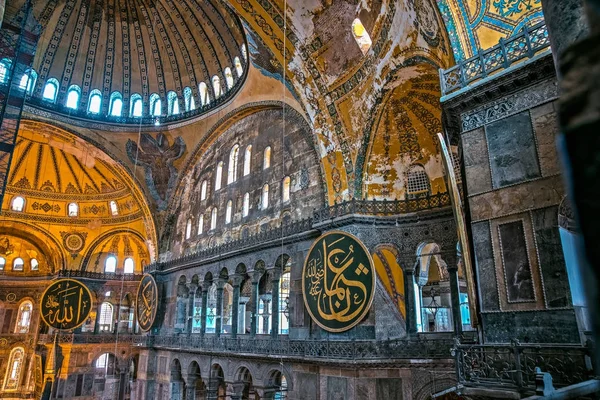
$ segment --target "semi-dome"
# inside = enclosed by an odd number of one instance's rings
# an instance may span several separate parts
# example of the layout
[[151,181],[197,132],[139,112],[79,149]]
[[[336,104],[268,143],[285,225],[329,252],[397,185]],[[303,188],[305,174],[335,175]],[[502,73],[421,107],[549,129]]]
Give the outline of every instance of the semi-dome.
[[34,15],[42,30],[29,83],[23,77],[23,86],[30,93],[29,104],[73,117],[119,123],[162,123],[198,115],[221,104],[236,93],[246,77],[247,56],[243,28],[234,12],[217,0],[160,0],[148,2],[78,1],[34,1]]

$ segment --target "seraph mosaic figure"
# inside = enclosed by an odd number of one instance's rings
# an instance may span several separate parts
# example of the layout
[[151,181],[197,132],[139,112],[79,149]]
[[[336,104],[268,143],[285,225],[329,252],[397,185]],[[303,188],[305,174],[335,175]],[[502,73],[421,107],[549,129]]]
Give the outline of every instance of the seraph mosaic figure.
[[163,133],[159,133],[155,140],[150,134],[144,133],[140,137],[139,147],[133,140],[128,140],[126,147],[127,154],[132,162],[145,168],[145,179],[152,196],[156,202],[159,210],[165,210],[167,206],[167,201],[173,189],[178,175],[178,170],[173,166],[174,161],[181,157],[185,151],[186,145],[181,137],[177,137],[172,145],[169,144],[169,140]]

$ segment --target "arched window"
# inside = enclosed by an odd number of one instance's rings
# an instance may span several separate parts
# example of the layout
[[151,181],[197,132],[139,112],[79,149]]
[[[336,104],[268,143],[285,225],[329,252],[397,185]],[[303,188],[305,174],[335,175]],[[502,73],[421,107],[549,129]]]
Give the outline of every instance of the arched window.
[[14,259],[13,264],[13,271],[23,271],[24,267],[24,261],[22,258],[18,257]]
[[133,274],[134,272],[134,268],[135,264],[133,259],[130,257],[129,257],[125,259],[124,264],[124,274]]
[[28,333],[30,328],[31,317],[32,315],[33,305],[31,301],[24,301],[20,306],[18,312],[17,321],[15,329],[15,333]]
[[123,106],[123,102],[122,95],[118,92],[113,92],[110,97],[109,110],[109,115],[112,116],[120,117],[122,114]]
[[291,178],[288,176],[286,176],[283,181],[282,186],[282,202],[286,203],[290,201],[290,194]]
[[221,96],[222,92],[222,88],[219,77],[216,74],[212,79],[213,89],[215,97],[215,99],[217,99]]
[[249,193],[245,193],[243,199],[242,216],[244,217],[248,216],[249,212],[250,198]]
[[179,103],[178,98],[176,92],[172,91],[171,91],[167,93],[168,109],[168,115],[175,115],[179,114]]
[[76,110],[78,107],[81,94],[81,91],[78,85],[71,85],[68,90],[67,93],[66,107],[69,108]]
[[238,159],[239,145],[235,144],[230,152],[228,168],[228,172],[227,183],[230,184],[236,181],[237,177]]
[[4,270],[5,268],[6,263],[6,259],[4,257],[0,257],[0,270]]
[[203,233],[204,220],[204,216],[202,213],[199,217],[198,225],[198,229],[197,234],[200,235]]
[[39,263],[37,259],[36,258],[32,258],[30,261],[30,266],[32,271],[37,271],[39,268]]
[[99,114],[101,110],[102,98],[101,93],[99,90],[95,89],[91,92],[89,99],[88,106],[88,113]]
[[0,61],[0,83],[7,83],[12,62],[9,58],[5,58]]
[[407,194],[410,196],[428,195],[430,189],[428,176],[423,166],[419,165],[413,165],[409,170],[407,180]]
[[108,332],[112,331],[113,319],[113,305],[108,302],[103,302],[100,307],[99,326],[99,332]]
[[267,169],[270,167],[271,161],[271,147],[269,146],[265,148],[263,156],[263,170]]
[[46,81],[42,95],[43,99],[49,101],[53,103],[56,101],[57,93],[58,95],[59,84],[58,80],[54,78],[51,78]]
[[27,94],[31,94],[32,93],[35,86],[35,84],[37,80],[37,74],[34,70],[30,69],[27,69],[21,78],[19,84],[19,88],[22,90],[26,90]]
[[262,207],[263,209],[267,209],[269,205],[269,186],[270,185],[266,184],[263,186],[262,193]]
[[19,387],[21,378],[21,374],[23,369],[24,357],[24,348],[19,347],[12,350],[10,355],[8,364],[7,365],[5,378],[4,383],[4,390],[15,390]]
[[216,207],[212,209],[211,216],[211,225],[210,229],[212,230],[216,229],[217,225],[217,217],[218,211]]
[[104,272],[109,273],[115,273],[116,271],[117,262],[117,258],[114,256],[110,256],[106,258]]
[[140,95],[136,93],[130,96],[130,117],[142,117],[143,113],[143,101],[141,95]]
[[153,116],[160,116],[162,113],[161,107],[162,108],[161,100],[158,94],[154,93],[152,93],[149,99],[150,103],[150,114]]
[[222,175],[223,166],[223,162],[221,161],[218,162],[217,167],[215,179],[215,191],[221,189]]
[[207,181],[205,180],[204,179],[201,185],[201,201],[205,200],[207,196]]
[[279,319],[280,323],[279,326],[280,334],[289,334],[289,305],[290,283],[290,274],[291,273],[287,272],[282,275],[280,280],[279,297],[279,312],[280,314]]
[[243,73],[243,67],[239,57],[235,57],[234,60],[234,64],[236,71],[238,77],[241,77]]
[[11,206],[12,211],[21,212],[24,210],[25,200],[23,197],[17,196],[13,198]]
[[232,72],[230,67],[226,67],[224,71],[224,72],[227,88],[229,90],[233,87],[234,83],[234,80]]
[[189,239],[191,237],[192,223],[191,219],[188,219],[186,224],[185,237],[187,239]]
[[117,202],[113,200],[109,203],[111,213],[113,216],[117,216],[119,214]]
[[232,200],[230,200],[227,202],[226,209],[226,218],[225,223],[227,224],[231,223],[232,219]]
[[210,98],[209,94],[208,87],[205,82],[201,82],[199,85],[199,92],[201,104],[202,106],[206,105],[210,103]]
[[190,87],[186,87],[183,92],[184,94],[185,110],[186,112],[191,111],[195,109],[195,101],[193,95],[192,90]]
[[247,53],[247,49],[245,44],[242,44],[241,49],[241,53],[245,61],[247,61],[248,56]]
[[76,217],[78,214],[78,207],[77,203],[69,203],[68,206],[68,216],[71,217]]
[[244,164],[243,175],[246,176],[250,174],[251,166],[252,145],[248,145],[246,148],[244,156]]
[[366,54],[371,47],[372,43],[371,39],[360,19],[356,18],[352,24],[352,32],[355,39],[357,43],[363,54]]

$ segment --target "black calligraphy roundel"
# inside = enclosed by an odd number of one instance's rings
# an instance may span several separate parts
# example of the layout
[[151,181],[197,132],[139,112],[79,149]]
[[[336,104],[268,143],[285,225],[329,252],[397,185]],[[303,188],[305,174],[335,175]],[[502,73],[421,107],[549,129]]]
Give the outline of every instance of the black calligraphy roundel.
[[61,330],[67,330],[74,329],[80,326],[88,319],[92,306],[92,297],[88,288],[82,283],[76,280],[70,279],[61,279],[52,283],[43,293],[40,304],[42,320],[50,327]]
[[138,288],[136,303],[136,315],[140,329],[146,332],[149,331],[154,323],[156,316],[158,304],[158,289],[155,279],[149,274],[144,274]]
[[363,319],[369,310],[374,297],[375,283],[375,272],[371,255],[359,239],[352,235],[341,231],[332,231],[318,238],[313,244],[305,261],[302,277],[303,293],[305,305],[314,322],[327,331],[332,332],[343,332],[353,327]]

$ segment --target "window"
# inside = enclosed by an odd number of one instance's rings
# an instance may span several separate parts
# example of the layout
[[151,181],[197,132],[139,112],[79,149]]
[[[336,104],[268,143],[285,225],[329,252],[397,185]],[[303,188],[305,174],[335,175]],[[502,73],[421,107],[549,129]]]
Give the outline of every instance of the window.
[[263,209],[267,209],[269,205],[269,186],[270,185],[266,184],[263,186],[262,195],[262,207]]
[[10,356],[9,361],[7,365],[6,374],[4,382],[4,390],[14,390],[18,389],[20,383],[21,373],[23,368],[24,354],[24,348],[19,347],[12,350]]
[[162,112],[161,108],[162,108],[161,100],[158,94],[154,93],[150,95],[150,114],[153,116],[160,116]]
[[212,230],[216,229],[217,223],[217,215],[218,211],[216,207],[212,209],[211,216],[211,225],[210,229]]
[[290,272],[285,272],[287,273],[282,274],[279,285],[280,285],[279,292],[279,333],[282,334],[289,334],[289,307],[290,281]]
[[11,207],[12,210],[18,212],[22,212],[24,209],[25,201],[23,197],[18,196],[14,198],[13,199]]
[[429,195],[429,179],[427,174],[423,166],[419,165],[413,165],[410,169],[408,173],[407,186],[407,195]]
[[134,260],[130,257],[128,258],[126,258],[124,264],[124,274],[133,274],[134,272],[134,265],[135,267]]
[[130,100],[130,112],[129,110],[130,117],[142,117],[143,113],[143,101],[141,95],[135,93],[131,95]]
[[91,92],[89,99],[88,108],[88,113],[97,114],[99,114],[101,110],[101,106],[102,100],[101,94],[99,90],[96,89]]
[[188,219],[186,224],[185,237],[187,239],[189,239],[191,236],[192,223],[191,219]]
[[352,32],[355,39],[357,43],[363,54],[366,54],[371,47],[372,43],[371,39],[369,35],[361,21],[358,18],[353,21],[352,26]]
[[111,213],[113,216],[117,216],[119,214],[117,202],[113,200],[112,202],[111,200],[109,204]]
[[22,258],[18,257],[14,259],[13,264],[13,270],[16,271],[23,271],[24,267],[24,261]]
[[109,354],[107,353],[103,353],[105,354],[100,355],[96,361],[95,366],[97,368],[103,369],[107,367],[108,363]]
[[118,92],[113,92],[110,97],[110,106],[109,115],[111,116],[115,116],[120,117],[122,114],[123,104],[123,100],[121,94]]
[[215,191],[221,189],[222,173],[223,167],[223,163],[224,162],[220,161],[217,166],[215,181]]
[[244,196],[243,200],[242,215],[244,217],[248,216],[249,212],[249,206],[250,198],[249,193],[245,193]]
[[58,93],[59,85],[58,80],[54,78],[51,78],[46,81],[43,92],[42,96],[44,100],[47,100],[54,103],[56,99]]
[[108,332],[112,331],[113,319],[113,305],[108,302],[103,302],[100,307],[99,326],[99,332]]
[[196,234],[201,235],[203,233],[204,217],[204,215],[200,215],[198,225],[198,233]]
[[289,176],[286,176],[283,181],[282,188],[282,201],[285,203],[290,201],[290,188],[291,180]]
[[20,306],[18,312],[17,321],[15,329],[15,333],[28,333],[29,331],[33,306],[32,301],[24,301]]
[[28,95],[32,94],[36,84],[38,75],[35,71],[31,69],[32,70],[28,70],[24,73],[28,76],[28,79],[26,83],[26,91]]
[[200,82],[199,87],[200,101],[202,106],[206,105],[210,103],[210,99],[209,94],[208,87],[205,82]]
[[184,89],[185,112],[186,111],[187,112],[195,109],[195,101],[193,95],[192,90],[189,86]]
[[69,108],[77,110],[79,102],[81,94],[81,90],[80,90],[79,86],[75,85],[71,85],[68,90],[67,95],[66,107]]
[[237,145],[234,145],[230,152],[228,168],[228,172],[227,183],[230,184],[236,181],[237,177],[238,154],[239,152],[239,145],[235,144]]
[[7,58],[5,58],[0,61],[0,83],[6,83],[8,80],[10,70],[12,63],[12,61]]
[[265,148],[263,156],[263,170],[267,169],[270,167],[271,161],[271,147],[269,146]]
[[247,49],[245,45],[246,44],[242,44],[241,49],[241,53],[245,61],[247,61]]
[[230,67],[226,67],[224,71],[224,72],[226,83],[228,90],[232,88],[234,84],[234,79]]
[[201,201],[206,199],[207,195],[207,182],[208,181],[204,180],[201,185]]
[[30,266],[32,271],[37,271],[39,268],[39,263],[37,259],[33,258],[30,261]]
[[243,73],[243,67],[239,58],[240,57],[235,57],[234,60],[234,64],[236,71],[238,77],[241,77]]
[[75,203],[69,203],[68,206],[68,216],[71,217],[76,217],[78,214],[78,205]]
[[4,257],[0,257],[0,270],[4,270],[6,263],[6,259]]
[[108,256],[105,262],[105,267],[104,271],[107,273],[114,273],[116,272],[117,260],[115,256]]
[[226,209],[226,218],[225,223],[227,224],[231,223],[232,219],[232,200],[230,200],[227,202]]
[[212,79],[213,89],[215,97],[215,99],[217,99],[221,96],[222,92],[222,88],[219,77],[216,74]]
[[251,164],[252,146],[250,145],[246,147],[246,148],[244,156],[244,164],[243,175],[246,176],[250,174]]
[[176,92],[172,91],[171,91],[167,93],[168,109],[168,115],[175,115],[179,114],[179,103],[178,98]]

